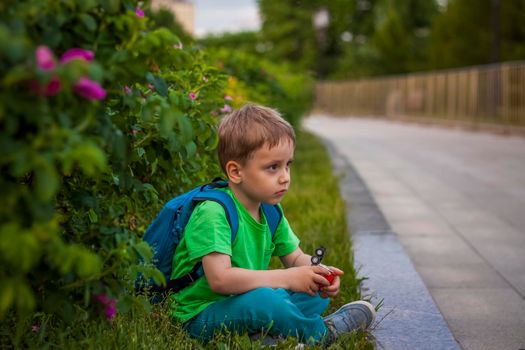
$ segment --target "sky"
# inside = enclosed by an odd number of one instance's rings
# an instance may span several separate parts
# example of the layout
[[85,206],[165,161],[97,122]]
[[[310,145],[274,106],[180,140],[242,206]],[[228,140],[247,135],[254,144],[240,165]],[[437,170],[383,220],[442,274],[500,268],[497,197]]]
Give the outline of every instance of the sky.
[[245,30],[257,30],[260,26],[260,21],[258,13],[257,0],[194,0],[195,28],[196,35],[200,36],[211,33],[231,32]]

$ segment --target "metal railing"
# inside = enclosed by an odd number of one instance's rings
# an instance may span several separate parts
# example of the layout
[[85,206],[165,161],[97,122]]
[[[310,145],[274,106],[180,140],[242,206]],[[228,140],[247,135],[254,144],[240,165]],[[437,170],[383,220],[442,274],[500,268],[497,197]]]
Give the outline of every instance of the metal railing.
[[393,117],[436,118],[450,120],[525,126],[525,61],[421,73],[347,81],[325,81],[316,83],[316,109],[336,115],[347,115]]

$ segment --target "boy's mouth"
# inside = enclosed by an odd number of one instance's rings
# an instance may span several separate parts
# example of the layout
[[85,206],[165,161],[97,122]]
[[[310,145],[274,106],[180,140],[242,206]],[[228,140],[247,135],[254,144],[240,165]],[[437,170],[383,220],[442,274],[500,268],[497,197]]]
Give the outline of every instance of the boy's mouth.
[[284,195],[287,191],[287,189],[283,189],[283,190],[276,192],[275,195],[279,196]]

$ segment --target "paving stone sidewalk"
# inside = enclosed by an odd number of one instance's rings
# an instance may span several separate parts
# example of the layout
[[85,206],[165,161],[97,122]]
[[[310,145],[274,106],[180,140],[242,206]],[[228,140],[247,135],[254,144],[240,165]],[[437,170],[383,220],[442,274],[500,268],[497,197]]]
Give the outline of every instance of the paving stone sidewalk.
[[352,232],[357,263],[362,265],[361,274],[369,277],[365,285],[380,298],[384,298],[386,312],[390,312],[375,332],[380,349],[451,349],[461,346],[465,350],[504,349],[525,350],[525,139],[390,122],[381,120],[349,118],[339,119],[318,116],[306,119],[304,125],[331,143],[334,158],[339,160],[347,175],[342,181],[343,194],[349,201],[349,222]]

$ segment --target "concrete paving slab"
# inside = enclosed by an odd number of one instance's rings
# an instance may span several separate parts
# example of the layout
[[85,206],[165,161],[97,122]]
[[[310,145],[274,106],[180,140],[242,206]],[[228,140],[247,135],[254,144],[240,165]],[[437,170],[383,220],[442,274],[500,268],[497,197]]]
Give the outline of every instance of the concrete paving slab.
[[491,265],[519,292],[521,296],[525,298],[525,253],[522,248],[525,247],[525,236],[513,231],[500,230],[502,231],[488,230],[483,228],[479,229],[470,229],[466,228],[461,230],[461,234],[472,242],[473,247],[479,251],[483,256],[487,262]]
[[428,218],[424,219],[412,219],[408,221],[394,221],[390,223],[394,232],[401,236],[431,236],[454,235],[456,234],[451,227],[443,223],[441,219],[437,218],[432,219]]
[[[349,162],[362,177],[387,222],[376,227],[391,227],[415,266],[447,321],[465,349],[525,349],[525,288],[524,244],[525,228],[525,138],[517,138],[424,127],[381,120],[350,118],[346,119],[319,117],[307,120],[305,124],[318,134],[328,139],[342,156]],[[483,331],[484,327],[490,327],[490,319],[480,306],[487,302],[491,303],[491,312],[498,313],[496,331]],[[365,232],[355,236],[373,241]],[[376,257],[384,265],[388,254]],[[348,215],[350,226],[354,218]],[[379,215],[368,215],[378,220]],[[360,213],[371,209],[370,205]],[[419,202],[422,208],[415,208]]]
[[[460,289],[477,288],[496,288],[506,286],[506,281],[496,271],[492,271],[486,268],[485,264],[470,264],[456,265],[452,268],[446,264],[440,265],[419,265],[416,269],[429,289],[436,288],[450,288],[452,287]],[[410,252],[411,257],[413,252]]]
[[370,293],[374,302],[383,301],[383,305],[378,313],[378,323],[374,327],[373,334],[377,340],[377,349],[409,349],[413,350],[422,349],[460,349],[444,320],[406,254],[394,235],[390,232],[385,232],[378,234],[362,232],[353,236],[353,244],[355,264],[359,271],[359,275],[368,277],[363,286],[363,294]]
[[371,299],[374,304],[383,303],[378,312],[378,320],[373,327],[373,334],[378,349],[445,349],[455,350],[459,348],[443,318],[399,242],[361,179],[351,166],[328,145],[330,149],[336,173],[341,174],[340,186],[342,195],[348,201],[347,215],[353,241],[354,261],[359,276],[367,278],[362,284],[362,295]]
[[442,311],[447,315],[447,319],[450,327],[464,350],[484,350],[505,349],[512,350],[525,349],[525,307],[522,299],[513,290],[496,288],[492,289],[445,289],[439,288],[431,290]]
[[391,204],[387,201],[380,201],[381,208],[387,217],[391,217],[397,221],[416,220],[420,218],[428,218],[435,217],[438,215],[434,209],[430,208],[425,204],[423,203],[411,205],[407,205]]
[[414,256],[411,256],[416,265],[431,266],[439,266],[446,263],[449,267],[465,264],[485,264],[487,269],[492,269],[486,263],[484,259],[478,254],[466,243],[460,238],[456,236],[422,237],[415,237],[399,236],[400,240],[408,251],[414,252]]

